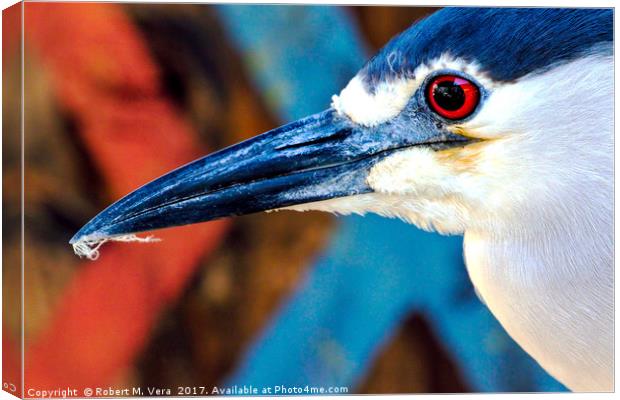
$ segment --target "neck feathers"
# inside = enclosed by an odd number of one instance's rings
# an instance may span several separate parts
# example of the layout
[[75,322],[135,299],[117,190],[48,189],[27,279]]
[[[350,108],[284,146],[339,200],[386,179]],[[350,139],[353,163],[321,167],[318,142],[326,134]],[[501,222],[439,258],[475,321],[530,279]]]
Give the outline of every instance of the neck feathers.
[[[614,280],[613,257],[613,64],[611,56],[598,55],[576,61],[522,82],[520,90],[537,94],[517,105],[510,126],[525,133],[512,139],[515,143],[507,143],[506,154],[533,154],[535,158],[514,160],[514,169],[525,162],[530,168],[529,175],[517,168],[507,193],[518,206],[505,211],[502,217],[489,214],[485,222],[465,230],[465,253],[468,269],[473,282],[490,308],[513,338],[549,372],[572,390],[587,391],[613,390],[613,292]],[[541,132],[526,131],[527,126],[545,130]],[[519,147],[520,151],[512,153],[509,146]],[[494,213],[503,213],[499,207]]]

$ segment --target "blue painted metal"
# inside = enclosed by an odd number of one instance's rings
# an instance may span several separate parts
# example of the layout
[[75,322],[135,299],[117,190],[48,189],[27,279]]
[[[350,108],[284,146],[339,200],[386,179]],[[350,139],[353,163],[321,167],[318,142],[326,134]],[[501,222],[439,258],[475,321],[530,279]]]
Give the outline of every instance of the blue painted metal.
[[220,5],[217,9],[231,36],[243,51],[244,61],[269,105],[285,120],[294,120],[327,108],[332,95],[359,70],[365,60],[366,49],[361,41],[352,41],[351,37],[359,37],[355,24],[342,9],[337,7],[305,6],[254,6]]
[[[281,385],[348,386],[353,388],[361,382],[381,348],[392,336],[406,317],[412,313],[421,313],[431,322],[433,331],[456,362],[468,385],[476,391],[563,391],[563,387],[549,376],[510,339],[474,293],[462,262],[462,238],[425,233],[407,224],[374,216],[342,218],[329,246],[309,272],[297,291],[274,318],[270,325],[249,349],[239,368],[227,383],[259,387]],[[218,6],[221,20],[244,56],[248,70],[273,109],[286,121],[326,108],[331,94],[338,91],[363,64],[366,52],[352,19],[344,10],[335,7],[239,6]]]

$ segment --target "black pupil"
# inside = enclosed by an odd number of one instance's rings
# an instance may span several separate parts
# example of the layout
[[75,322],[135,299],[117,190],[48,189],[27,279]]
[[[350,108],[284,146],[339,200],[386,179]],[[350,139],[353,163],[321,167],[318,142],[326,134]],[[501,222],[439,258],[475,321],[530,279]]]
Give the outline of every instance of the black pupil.
[[436,103],[445,110],[453,111],[457,110],[463,106],[465,102],[465,93],[461,86],[452,81],[443,81],[436,85],[433,92],[433,96]]

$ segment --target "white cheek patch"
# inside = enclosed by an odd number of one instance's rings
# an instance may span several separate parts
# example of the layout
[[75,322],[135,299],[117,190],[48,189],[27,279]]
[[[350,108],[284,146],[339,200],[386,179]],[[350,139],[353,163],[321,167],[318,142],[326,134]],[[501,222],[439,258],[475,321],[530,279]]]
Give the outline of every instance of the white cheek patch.
[[374,94],[368,92],[361,78],[356,75],[342,91],[339,95],[332,96],[332,107],[342,115],[346,115],[355,123],[366,126],[375,126],[384,122],[396,116],[402,111],[417,88],[418,84],[416,80],[410,79],[399,79],[382,83],[377,86]]
[[434,151],[426,148],[411,148],[394,153],[378,163],[371,169],[367,179],[369,186],[377,192],[398,195],[415,195],[430,198],[440,197],[446,193],[454,192],[458,189],[455,182],[454,173],[448,166],[438,161]]
[[412,149],[400,151],[388,157],[374,166],[367,177],[367,182],[374,192],[287,207],[283,210],[305,211],[312,210],[329,212],[341,215],[374,213],[387,217],[395,217],[416,225],[421,229],[432,230],[447,234],[463,232],[467,224],[462,205],[452,194],[460,191],[461,185],[447,167],[439,163],[432,150],[413,148]]
[[[555,138],[546,132],[554,132],[560,126],[579,126],[575,131],[589,132],[606,115],[604,105],[607,98],[613,97],[613,90],[608,82],[613,82],[610,72],[613,68],[613,58],[599,55],[592,55],[561,65],[542,73],[535,72],[525,76],[514,82],[496,84],[480,111],[475,117],[458,127],[479,138],[491,139],[516,134],[524,135],[530,132],[531,140],[539,140],[541,148],[551,148],[549,140]],[[567,147],[558,143],[561,148]],[[557,138],[565,137],[558,134]],[[579,138],[584,138],[582,133]]]

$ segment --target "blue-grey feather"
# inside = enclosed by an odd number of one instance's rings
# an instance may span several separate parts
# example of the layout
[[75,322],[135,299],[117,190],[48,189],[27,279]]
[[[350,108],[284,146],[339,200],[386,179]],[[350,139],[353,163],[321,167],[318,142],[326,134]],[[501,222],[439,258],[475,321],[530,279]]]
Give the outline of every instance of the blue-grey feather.
[[416,67],[445,53],[472,62],[477,62],[490,77],[499,81],[512,81],[529,73],[571,60],[598,49],[610,50],[610,46],[599,46],[613,41],[613,9],[509,8],[455,8],[443,9],[420,21],[394,38],[374,57],[363,68],[362,75],[371,92],[377,84],[391,78],[403,76],[412,76]]

